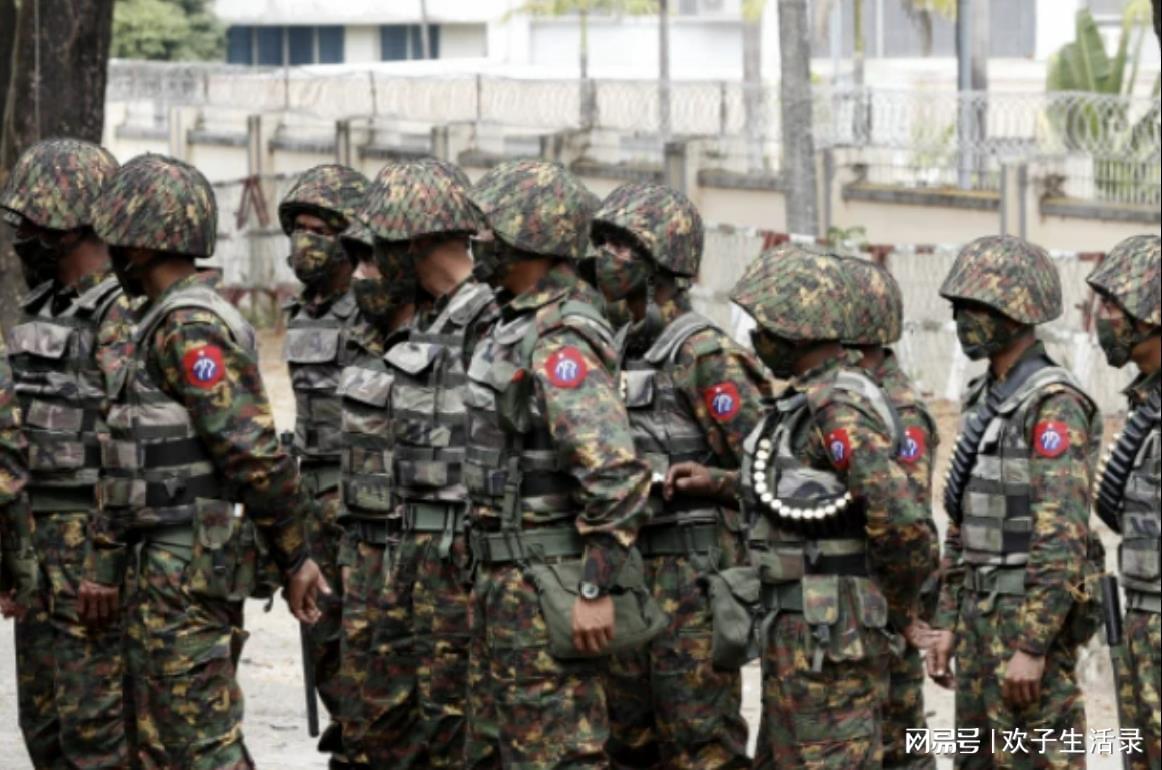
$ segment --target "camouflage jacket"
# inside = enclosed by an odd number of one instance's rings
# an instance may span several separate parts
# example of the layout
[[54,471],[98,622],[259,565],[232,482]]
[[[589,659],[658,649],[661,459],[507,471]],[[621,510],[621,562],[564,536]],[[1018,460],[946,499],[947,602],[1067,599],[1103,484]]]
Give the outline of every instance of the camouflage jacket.
[[6,347],[0,335],[0,593],[14,587],[8,584],[14,576],[17,559],[30,559],[32,548],[32,524],[31,515],[24,492],[29,477],[24,458],[26,443],[21,432],[20,411],[15,399],[12,373],[8,363]]

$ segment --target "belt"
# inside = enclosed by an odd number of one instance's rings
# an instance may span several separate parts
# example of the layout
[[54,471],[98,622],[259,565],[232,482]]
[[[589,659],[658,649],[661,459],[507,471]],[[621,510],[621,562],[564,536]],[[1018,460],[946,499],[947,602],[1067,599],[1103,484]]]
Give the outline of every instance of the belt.
[[979,568],[968,568],[965,573],[963,584],[965,588],[979,593],[1018,596],[1022,596],[1026,593],[1025,582],[1025,566],[1018,567],[1000,567],[986,571]]
[[379,519],[360,519],[351,518],[343,522],[345,529],[356,541],[376,545],[386,545],[391,537],[403,531],[402,520],[398,517]]
[[584,541],[573,526],[565,527],[550,527],[507,532],[490,532],[472,531],[470,541],[474,558],[483,563],[500,563],[522,561],[531,558],[542,560],[580,557],[584,550]]
[[713,524],[692,524],[690,525],[646,526],[639,531],[636,544],[643,557],[667,555],[678,555],[706,553],[718,546],[718,527]]
[[77,487],[33,487],[29,489],[30,508],[35,513],[48,513],[68,511],[88,511],[97,508],[97,503],[93,485]]
[[1138,610],[1155,614],[1162,614],[1162,595],[1137,591],[1130,589],[1126,589],[1126,610]]
[[768,613],[776,611],[781,612],[803,612],[803,601],[802,584],[798,582],[773,584],[767,582],[761,585],[760,594],[761,602],[764,608]]

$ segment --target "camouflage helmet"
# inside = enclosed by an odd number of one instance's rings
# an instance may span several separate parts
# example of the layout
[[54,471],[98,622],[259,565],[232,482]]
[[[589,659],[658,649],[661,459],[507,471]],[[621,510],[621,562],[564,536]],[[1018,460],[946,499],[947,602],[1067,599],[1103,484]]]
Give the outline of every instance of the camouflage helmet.
[[362,203],[368,184],[366,177],[353,169],[340,164],[324,164],[312,168],[301,174],[280,203],[278,210],[279,221],[285,234],[290,235],[293,230],[296,216],[300,213],[309,213],[320,217],[336,230],[344,230]]
[[536,255],[560,257],[579,262],[585,255],[588,246],[591,219],[597,198],[583,186],[578,179],[558,163],[536,160],[520,160],[501,163],[487,172],[470,190],[471,199],[487,220],[487,226],[499,240],[513,248]]
[[1132,236],[1118,243],[1092,273],[1086,279],[1089,285],[1096,291],[1112,298],[1133,318],[1155,326],[1162,325],[1162,250],[1162,240],[1157,234]]
[[979,238],[962,247],[939,292],[948,301],[965,300],[983,304],[1020,323],[1034,325],[1051,321],[1062,314],[1062,295],[1059,275],[1056,267],[1044,249],[1015,236],[1002,235]]
[[899,340],[902,332],[902,295],[899,285],[887,269],[869,260],[858,257],[845,257],[841,263],[847,274],[849,286],[854,291],[849,301],[852,307],[853,325],[850,333],[841,341],[846,345],[890,345]]
[[195,257],[210,257],[213,253],[216,239],[217,211],[214,193],[207,179],[193,166],[163,155],[148,153],[133,158],[119,169],[95,204],[93,226],[98,236],[111,247],[132,247],[183,254]]
[[340,235],[340,240],[345,243],[349,242],[357,246],[361,245],[372,249],[374,245],[374,238],[372,232],[364,221],[356,215],[350,221],[347,227]]
[[766,250],[749,266],[731,291],[730,299],[749,314],[763,330],[787,339],[798,341],[841,340],[849,335],[853,318],[850,301],[851,291],[841,258],[816,245],[787,242]]
[[12,170],[6,185],[0,193],[0,207],[15,215],[6,217],[16,225],[21,217],[40,227],[53,230],[72,230],[92,224],[94,203],[105,186],[117,171],[118,163],[111,153],[98,145],[75,139],[61,138],[42,141],[32,146],[23,153]]
[[382,168],[369,188],[361,209],[361,215],[376,238],[388,241],[405,241],[431,235],[450,234],[472,234],[481,228],[482,219],[468,197],[469,179],[461,169],[450,163],[432,157],[390,163]]
[[693,278],[697,275],[703,250],[704,234],[701,216],[691,201],[679,191],[664,185],[632,182],[618,187],[605,198],[594,217],[592,229],[595,236],[600,236],[602,229],[613,229],[628,234],[658,265],[680,276]]

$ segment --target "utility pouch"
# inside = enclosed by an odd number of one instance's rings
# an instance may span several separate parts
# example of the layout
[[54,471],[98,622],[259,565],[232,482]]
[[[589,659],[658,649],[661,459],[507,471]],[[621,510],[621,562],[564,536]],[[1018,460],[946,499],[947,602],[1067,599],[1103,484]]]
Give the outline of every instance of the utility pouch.
[[264,570],[272,565],[265,548],[260,548],[258,535],[252,523],[234,514],[234,504],[223,500],[199,498],[196,502],[196,512],[193,524],[194,534],[188,571],[190,593],[210,599],[228,601],[241,601],[251,596],[267,598],[274,592],[258,593],[261,572],[264,586],[269,590],[270,574]]
[[761,653],[758,630],[759,621],[763,611],[760,599],[761,585],[758,567],[741,566],[707,574],[700,579],[706,587],[709,596],[713,627],[712,636],[712,662],[715,668],[722,670],[737,670],[750,661],[759,657]]
[[572,611],[579,594],[583,563],[583,559],[570,559],[552,563],[533,563],[525,566],[525,574],[535,585],[543,617],[548,629],[550,655],[560,660],[609,656],[645,646],[667,627],[669,619],[646,588],[640,555],[634,549],[623,567],[611,592],[615,610],[614,637],[610,645],[597,656],[577,650],[572,641]]

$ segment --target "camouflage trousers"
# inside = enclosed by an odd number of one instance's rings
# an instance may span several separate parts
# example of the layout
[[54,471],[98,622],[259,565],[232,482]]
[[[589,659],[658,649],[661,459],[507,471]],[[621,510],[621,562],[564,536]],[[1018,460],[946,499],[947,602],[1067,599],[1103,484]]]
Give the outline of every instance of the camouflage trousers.
[[333,488],[317,493],[318,482],[308,469],[303,471],[304,486],[314,495],[316,516],[307,522],[307,537],[312,557],[319,566],[332,590],[331,596],[320,597],[321,619],[307,630],[310,645],[318,694],[330,716],[335,730],[342,724],[341,709],[352,699],[349,687],[345,686],[341,676],[340,641],[343,609],[342,584],[338,564],[339,543],[344,533],[336,522],[341,503],[339,489]]
[[41,588],[35,602],[15,627],[19,722],[32,763],[36,768],[122,768],[128,766],[129,751],[124,724],[123,682],[125,671],[123,627],[119,622],[101,630],[90,629],[79,620],[77,592],[82,575],[89,514],[85,512],[39,513],[36,518],[35,547],[39,561]]
[[1162,765],[1162,706],[1160,702],[1159,688],[1162,681],[1162,615],[1141,610],[1128,610],[1125,619],[1123,644],[1114,651],[1120,721],[1122,730],[1138,730],[1142,740],[1142,751],[1130,757],[1128,767],[1132,770],[1158,770]]
[[708,596],[698,580],[705,570],[692,563],[702,557],[664,555],[645,559],[646,578],[658,603],[668,611],[671,625],[647,648],[610,659],[606,681],[611,737],[607,747],[613,768],[668,768],[674,770],[713,768],[748,768],[751,764],[746,754],[748,727],[741,715],[741,672],[715,670],[711,658],[713,629]]
[[[1014,709],[1002,698],[1002,683],[1020,631],[1023,597],[1001,595],[994,598],[967,592],[961,604],[956,647],[956,725],[959,730],[978,730],[982,749],[975,754],[961,753],[956,756],[956,767],[971,770],[1002,768],[1016,770],[1039,769],[1085,768],[1085,753],[1065,753],[1066,744],[1051,741],[1042,746],[1033,742],[1039,730],[1050,730],[1055,737],[1070,729],[1085,737],[1086,724],[1083,698],[1075,676],[1076,648],[1059,637],[1047,653],[1039,703],[1023,709]],[[1004,736],[1018,729],[1027,734],[1022,747],[1013,746],[1005,751]],[[990,750],[995,736],[997,751]]]
[[925,749],[906,751],[906,736],[909,729],[922,730],[927,728],[924,707],[923,689],[925,678],[924,658],[916,648],[908,646],[902,655],[892,657],[889,675],[889,691],[884,710],[884,758],[883,765],[886,770],[936,770],[935,757]]
[[446,552],[441,552],[442,533],[413,532],[402,535],[398,543],[389,547],[389,565],[385,572],[386,585],[371,633],[369,668],[361,695],[375,716],[368,721],[365,746],[372,767],[388,769],[425,768],[461,768],[463,761],[466,684],[468,657],[468,591],[464,584],[468,557],[465,536],[459,534],[448,542]]
[[469,684],[474,696],[470,702],[470,736],[465,766],[530,770],[609,768],[604,748],[609,736],[607,709],[603,680],[605,664],[602,659],[559,660],[548,653],[548,629],[541,613],[536,590],[515,564],[479,565],[471,598],[472,632]]
[[881,768],[883,755],[882,712],[888,689],[888,655],[869,655],[860,659],[837,662],[824,658],[818,671],[812,669],[815,642],[811,629],[800,612],[781,613],[771,626],[763,659],[763,713],[755,768],[810,768],[814,770],[864,770]]
[[349,759],[366,760],[365,748],[367,724],[376,717],[363,697],[363,690],[370,664],[372,630],[376,626],[383,604],[385,546],[352,540],[346,565],[348,576],[343,596],[340,644],[340,678],[349,690],[340,712],[343,734],[344,751]]
[[187,578],[188,554],[154,543],[141,546],[135,583],[128,600],[129,667],[133,680],[137,725],[138,757],[142,770],[240,770],[254,767],[242,737],[243,696],[236,679],[237,663],[247,635],[243,628],[242,603],[198,596],[190,591]]

